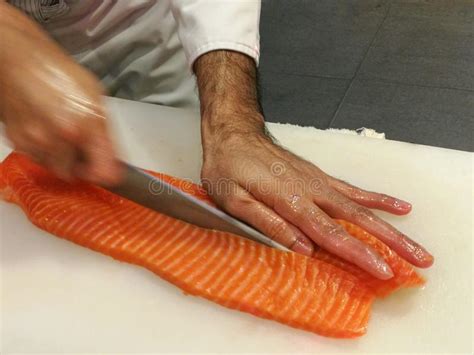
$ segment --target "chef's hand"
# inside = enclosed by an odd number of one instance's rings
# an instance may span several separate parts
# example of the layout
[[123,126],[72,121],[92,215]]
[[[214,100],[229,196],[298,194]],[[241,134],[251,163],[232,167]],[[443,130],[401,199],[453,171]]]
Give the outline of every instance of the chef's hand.
[[77,64],[66,54],[34,23],[21,13],[6,3],[0,2],[0,35],[1,58],[0,81],[2,88],[0,107],[0,118],[4,122],[6,135],[13,144],[14,148],[29,155],[38,162],[51,169],[61,177],[67,179],[78,177],[96,183],[115,184],[120,179],[120,169],[115,159],[115,151],[107,131],[107,124],[102,99],[103,90],[97,79],[88,71]]
[[300,253],[311,255],[313,251],[313,243],[360,266],[378,278],[385,279],[393,276],[389,267],[381,257],[363,243],[349,235],[341,226],[334,222],[332,218],[344,219],[358,225],[384,242],[409,262],[420,267],[430,266],[433,258],[418,244],[372,213],[368,208],[374,208],[400,215],[408,213],[412,207],[409,203],[386,195],[365,191],[325,174],[321,169],[273,143],[271,139],[262,133],[241,133],[237,132],[229,136],[215,139],[211,137],[205,138],[206,146],[202,171],[203,183],[216,202],[231,214],[253,226],[276,241]]
[[[219,205],[231,214],[253,226],[276,241],[302,254],[311,255],[315,244],[359,266],[380,279],[387,279],[393,276],[391,269],[373,249],[348,234],[341,226],[334,222],[332,218],[341,218],[358,225],[384,242],[409,262],[420,267],[429,267],[433,261],[432,256],[418,244],[372,213],[368,208],[374,208],[400,215],[408,213],[411,209],[411,204],[390,196],[362,190],[330,176],[317,167],[275,144],[265,132],[263,117],[259,112],[255,89],[255,65],[252,60],[240,54],[227,52],[214,52],[200,57],[195,66],[201,97],[203,156],[202,178],[204,186]],[[213,84],[211,78],[215,75],[221,78]]]

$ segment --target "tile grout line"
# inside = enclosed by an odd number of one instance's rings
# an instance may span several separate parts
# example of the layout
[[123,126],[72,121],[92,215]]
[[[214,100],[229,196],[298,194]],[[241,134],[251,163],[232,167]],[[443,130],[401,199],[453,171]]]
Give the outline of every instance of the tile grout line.
[[352,78],[334,76],[328,75],[311,74],[301,73],[290,72],[286,71],[282,71],[266,70],[267,73],[276,74],[280,74],[294,76],[305,77],[309,77],[327,79],[342,80],[346,81],[351,79]]
[[[359,80],[364,81],[371,81],[387,83],[391,84],[395,84],[403,86],[418,87],[425,88],[442,89],[459,91],[466,92],[474,92],[474,89],[461,88],[457,87],[444,86],[430,85],[426,85],[414,83],[410,83],[393,80],[374,77],[375,78],[359,78]],[[266,73],[279,74],[301,77],[316,78],[324,79],[339,80],[350,81],[355,77],[349,78],[325,75],[311,74],[297,73],[278,71],[267,70]]]
[[347,96],[349,91],[352,87],[356,77],[360,70],[363,64],[379,33],[389,14],[391,8],[391,4],[389,2],[388,8],[375,33],[365,52],[363,57],[356,69],[356,70],[350,82],[333,115],[329,124],[330,129],[335,120]]
[[364,81],[368,81],[379,82],[398,85],[401,86],[419,87],[422,88],[438,89],[451,90],[465,92],[474,93],[474,89],[470,89],[454,87],[444,86],[431,85],[415,84],[386,79],[378,78],[359,78],[358,80]]

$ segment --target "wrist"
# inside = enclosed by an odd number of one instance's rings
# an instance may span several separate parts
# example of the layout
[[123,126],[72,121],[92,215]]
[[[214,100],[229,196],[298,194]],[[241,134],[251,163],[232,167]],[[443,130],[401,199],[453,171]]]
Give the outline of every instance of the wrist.
[[257,73],[255,63],[253,59],[241,53],[223,50],[206,53],[197,59],[194,66],[199,90],[201,109],[201,128],[203,145],[204,149],[228,144],[230,140],[239,141],[245,137],[265,137],[265,128],[264,119],[258,99],[257,84]]
[[207,114],[202,116],[201,121],[201,132],[203,143],[203,145],[214,144],[224,144],[230,140],[239,139],[246,136],[252,137],[265,136],[265,122],[262,114],[254,112],[245,113],[239,112],[229,112],[223,113],[219,113]]

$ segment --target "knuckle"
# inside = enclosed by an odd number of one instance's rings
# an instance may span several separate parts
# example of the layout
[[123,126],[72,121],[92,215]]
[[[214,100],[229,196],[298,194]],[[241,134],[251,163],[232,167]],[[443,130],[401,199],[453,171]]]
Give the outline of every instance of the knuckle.
[[342,236],[346,234],[345,230],[342,226],[335,224],[334,225],[330,225],[327,227],[326,227],[325,231],[324,231],[326,235],[331,236]]
[[223,202],[223,207],[227,210],[232,213],[236,213],[244,211],[250,207],[253,203],[251,200],[237,196],[230,196],[226,198],[225,198]]
[[369,219],[373,218],[373,213],[369,210],[361,206],[357,206],[353,209],[352,216],[352,217],[356,219],[357,220]]
[[278,240],[282,238],[279,238],[287,234],[288,230],[288,225],[282,220],[278,220],[274,219],[273,221],[268,224],[265,228],[267,235],[273,240]]
[[328,220],[327,215],[317,208],[313,206],[312,207],[308,209],[306,213],[302,216],[303,220],[304,221],[308,220],[313,224],[315,224],[319,226],[325,226],[328,224]]
[[324,199],[329,202],[332,203],[336,204],[340,206],[344,206],[347,202],[347,200],[342,197],[336,190],[330,189],[328,189],[324,191]]
[[395,199],[392,197],[386,194],[378,194],[376,195],[379,202],[380,201],[382,203],[392,203]]
[[327,226],[321,230],[322,236],[320,243],[322,247],[326,247],[331,246],[335,248],[339,248],[351,238],[341,226],[336,225],[334,226]]
[[92,111],[81,111],[71,115],[57,117],[53,123],[56,132],[65,139],[72,139],[87,138],[100,135],[105,132],[105,120],[98,119],[97,115]]
[[[209,177],[205,178],[201,178],[201,182],[208,194],[231,205],[237,203],[232,200],[240,198],[238,190],[238,185],[233,184],[226,179],[222,179],[216,178]],[[225,206],[223,202],[224,208]]]
[[[58,124],[57,129],[60,136],[66,139],[74,139],[79,137],[81,132],[81,130],[78,124],[74,121],[63,121]],[[83,125],[87,128],[87,125],[84,123]]]
[[312,177],[308,179],[307,180],[307,188],[309,193],[314,196],[321,196],[325,194],[328,190],[328,187],[323,178],[319,177]]
[[292,214],[297,214],[301,213],[304,209],[304,205],[302,196],[298,194],[291,194],[289,195],[284,195],[283,197],[275,199],[274,207],[277,212],[280,211],[286,212]]
[[356,186],[352,185],[348,183],[345,183],[346,188],[347,192],[351,195],[358,195],[364,192],[362,189]]
[[30,129],[29,129],[25,131],[25,135],[28,140],[34,145],[37,147],[44,149],[49,149],[53,143],[53,141],[49,136],[44,130]]

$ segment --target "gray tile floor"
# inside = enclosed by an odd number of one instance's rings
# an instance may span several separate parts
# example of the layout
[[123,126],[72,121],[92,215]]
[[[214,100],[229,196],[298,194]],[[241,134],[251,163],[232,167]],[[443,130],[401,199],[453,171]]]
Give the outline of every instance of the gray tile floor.
[[386,138],[474,152],[474,0],[263,0],[261,24],[262,50],[260,69],[263,107],[268,121],[285,122],[321,128],[350,128],[369,127],[386,133]]

